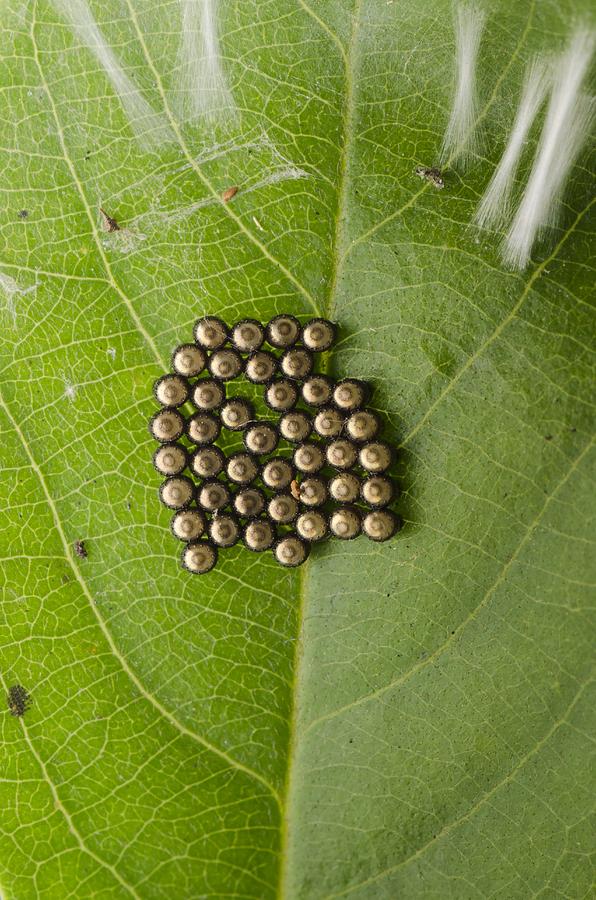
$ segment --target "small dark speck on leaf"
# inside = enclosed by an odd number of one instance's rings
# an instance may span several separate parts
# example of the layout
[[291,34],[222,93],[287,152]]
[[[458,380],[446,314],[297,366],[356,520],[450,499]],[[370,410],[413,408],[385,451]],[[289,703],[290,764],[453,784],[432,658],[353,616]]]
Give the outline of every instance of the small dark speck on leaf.
[[572,427],[568,430],[572,433],[576,433],[577,429],[574,427]]
[[18,218],[22,219],[26,219],[29,215],[29,211],[26,209],[21,209],[18,213]]
[[228,203],[238,192],[239,188],[236,186],[232,186],[223,191],[221,198],[224,203]]
[[415,173],[416,175],[432,184],[436,188],[441,190],[444,186],[444,181],[441,172],[437,168],[424,166],[416,166]]
[[114,218],[110,217],[101,206],[99,209],[102,219],[104,230],[111,233],[112,232],[119,231],[120,227],[118,223]]
[[75,552],[79,558],[83,559],[87,558],[88,554],[83,540],[76,540],[74,543],[74,548]]
[[10,687],[8,691],[7,698],[8,705],[11,715],[18,717],[22,717],[29,708],[31,704],[31,698],[27,690],[21,684],[17,684]]
[[549,434],[548,434],[544,436],[544,439],[547,441],[549,441],[553,439],[553,435]]

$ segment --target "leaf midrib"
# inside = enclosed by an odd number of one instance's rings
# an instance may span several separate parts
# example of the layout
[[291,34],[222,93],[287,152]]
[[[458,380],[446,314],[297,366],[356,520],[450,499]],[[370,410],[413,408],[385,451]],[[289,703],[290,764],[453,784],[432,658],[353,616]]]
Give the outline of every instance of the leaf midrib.
[[[339,183],[332,250],[332,273],[329,282],[327,299],[321,315],[332,320],[346,235],[345,225],[349,187],[348,178],[351,148],[354,135],[353,121],[355,108],[354,99],[357,41],[363,0],[355,0],[352,16],[352,28],[349,47],[341,53],[345,74],[346,88],[343,113],[342,144],[338,173]],[[306,567],[311,565],[308,561],[299,574],[297,625],[293,671],[294,675],[294,685],[288,745],[281,829],[278,893],[279,900],[289,896],[290,860],[289,849],[293,792],[295,788],[294,768],[296,764],[301,685],[304,679],[302,674],[303,652],[302,644],[304,624],[307,615],[308,603],[306,589]],[[324,30],[329,31],[303,0],[299,0],[301,6],[307,10]],[[337,45],[341,48],[341,42],[336,38]]]

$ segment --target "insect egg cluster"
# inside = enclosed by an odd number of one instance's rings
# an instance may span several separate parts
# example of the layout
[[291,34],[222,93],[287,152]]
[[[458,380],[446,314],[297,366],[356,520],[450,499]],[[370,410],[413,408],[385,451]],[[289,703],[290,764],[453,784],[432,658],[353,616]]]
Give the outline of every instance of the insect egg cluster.
[[8,706],[11,715],[17,717],[23,717],[31,705],[31,698],[27,690],[21,684],[16,684],[11,686],[8,690],[7,698]]
[[[154,467],[165,478],[158,491],[161,502],[172,511],[171,533],[184,544],[181,556],[182,566],[193,574],[206,574],[216,565],[219,551],[241,542],[252,552],[270,551],[281,566],[297,567],[307,559],[311,545],[332,536],[346,541],[363,534],[375,542],[387,541],[398,531],[401,521],[390,507],[399,493],[390,473],[395,450],[380,437],[381,423],[376,413],[368,408],[370,385],[358,379],[335,380],[316,371],[316,361],[336,340],[336,325],[319,317],[302,324],[291,314],[281,314],[265,324],[246,318],[229,327],[221,319],[209,315],[196,321],[193,341],[179,345],[172,353],[172,371],[155,381],[154,395],[161,408],[150,418],[149,430],[159,445],[153,456]],[[269,416],[257,418],[252,400],[232,391],[232,382],[242,376],[260,392]],[[227,453],[215,443],[228,432],[242,437],[242,449]]]

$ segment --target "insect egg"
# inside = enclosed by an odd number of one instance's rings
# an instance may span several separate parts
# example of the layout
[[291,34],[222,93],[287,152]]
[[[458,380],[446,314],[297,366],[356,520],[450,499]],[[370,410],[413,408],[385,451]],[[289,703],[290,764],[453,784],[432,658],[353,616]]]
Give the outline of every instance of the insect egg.
[[222,451],[218,447],[211,445],[200,447],[192,453],[189,462],[189,468],[198,478],[212,478],[219,474],[223,469],[225,462],[225,457]]
[[298,411],[293,411],[287,413],[280,418],[279,423],[280,434],[286,441],[299,443],[303,441],[308,437],[312,430],[312,422],[308,414]]
[[193,574],[205,574],[213,569],[217,561],[217,549],[210,543],[204,540],[188,543],[182,552],[181,561],[183,567]]
[[276,523],[285,525],[291,523],[296,518],[299,508],[298,503],[292,495],[288,493],[279,493],[270,500],[267,508],[270,518]]
[[207,356],[204,350],[196,345],[187,343],[179,346],[172,352],[172,367],[177,374],[186,377],[194,377],[200,374],[204,369],[207,363]]
[[325,479],[315,476],[304,478],[299,487],[299,496],[303,505],[310,507],[320,506],[327,500],[327,484]]
[[345,439],[340,439],[334,441],[327,445],[326,450],[326,455],[328,463],[335,468],[342,469],[348,469],[355,464],[358,457],[357,450],[353,443]]
[[187,464],[187,454],[186,450],[182,445],[175,443],[167,443],[160,446],[153,455],[153,463],[156,470],[161,474],[168,476],[178,475],[184,470]]
[[199,412],[194,414],[187,420],[186,427],[187,436],[190,441],[196,444],[201,445],[209,444],[216,440],[220,432],[220,420],[210,413],[206,412]]
[[247,484],[254,480],[258,474],[258,466],[253,456],[248,453],[239,452],[234,454],[227,459],[226,471],[229,479],[236,484]]
[[208,412],[216,410],[222,404],[225,399],[225,389],[221,383],[214,379],[210,378],[208,379],[202,379],[196,382],[192,390],[192,401],[199,410]]
[[378,542],[382,542],[391,538],[399,529],[401,525],[400,519],[393,513],[390,510],[384,509],[370,511],[364,518],[362,524],[362,531],[372,540]]
[[277,541],[273,549],[274,555],[277,562],[285,567],[296,567],[304,563],[308,556],[309,552],[309,545],[296,534],[289,534]]
[[270,453],[277,447],[279,435],[277,429],[273,426],[264,422],[248,426],[243,435],[243,441],[248,452],[258,455],[262,455]]
[[349,506],[339,506],[331,513],[329,521],[329,527],[332,534],[337,537],[344,540],[351,540],[359,535],[361,531],[361,521],[360,516],[356,508]]
[[253,518],[260,515],[263,511],[265,507],[265,497],[262,491],[257,488],[247,488],[241,490],[236,493],[233,499],[233,505],[236,512],[241,518]]
[[327,535],[328,527],[327,519],[321,512],[314,510],[309,510],[300,514],[296,521],[296,530],[299,536],[310,542],[314,542],[322,540]]
[[323,407],[316,415],[314,419],[314,429],[319,436],[326,438],[330,438],[338,436],[342,429],[344,422],[343,416],[340,411],[333,407]]
[[254,409],[250,403],[242,398],[233,398],[225,403],[221,409],[220,414],[223,425],[228,429],[234,431],[243,429],[249,421],[254,420]]
[[293,459],[296,467],[299,471],[310,474],[318,472],[322,468],[325,463],[325,457],[320,445],[308,442],[303,443],[295,450]]
[[216,317],[209,316],[199,319],[196,323],[194,329],[194,334],[196,342],[202,347],[208,350],[215,350],[220,348],[227,341],[228,337],[227,327],[223,321]]
[[225,483],[217,479],[209,479],[204,482],[197,491],[197,503],[204,509],[209,512],[213,512],[228,505],[231,497],[229,488]]
[[208,366],[210,374],[215,378],[222,381],[226,381],[234,378],[238,376],[242,370],[243,366],[243,360],[239,353],[232,348],[216,350],[209,359]]
[[393,482],[388,477],[381,475],[371,475],[362,482],[361,489],[361,496],[363,501],[372,507],[383,507],[390,503],[394,496],[395,491]]
[[157,401],[164,406],[169,407],[178,407],[184,404],[188,399],[190,388],[186,379],[179,375],[175,375],[167,374],[158,379],[154,385],[154,395]]
[[357,476],[349,472],[341,472],[332,478],[329,483],[329,492],[333,500],[342,503],[351,503],[357,500],[360,490],[361,485],[360,480]]
[[291,315],[285,314],[276,316],[270,321],[266,327],[266,334],[267,340],[270,345],[280,349],[292,346],[297,340],[300,334],[301,326],[297,319]]
[[293,382],[285,379],[278,379],[267,386],[265,393],[265,402],[269,408],[273,410],[283,412],[292,408],[298,400],[298,392]]
[[209,534],[212,542],[219,547],[230,547],[237,543],[240,535],[240,529],[237,520],[233,515],[226,514],[216,515],[209,524]]
[[183,417],[176,409],[170,408],[164,408],[153,415],[150,420],[149,425],[149,430],[155,440],[163,443],[175,441],[182,435],[184,431],[185,421]]
[[283,490],[289,486],[294,476],[294,471],[292,466],[286,459],[272,459],[265,463],[261,473],[261,477],[265,485],[272,490]]
[[308,322],[302,329],[302,341],[307,348],[314,352],[321,352],[329,349],[335,340],[336,332],[336,326],[329,321],[321,318],[315,318]]
[[379,430],[380,424],[378,417],[373,413],[368,410],[361,410],[355,412],[350,415],[346,422],[346,432],[351,439],[359,442],[368,441],[375,437]]
[[367,391],[365,386],[362,382],[351,379],[345,379],[337,383],[333,391],[333,400],[336,406],[345,411],[351,411],[360,407],[365,403]]
[[322,375],[314,375],[306,380],[302,386],[302,395],[305,402],[309,405],[319,407],[329,402],[332,396],[334,382],[326,376]]
[[267,351],[259,350],[251,354],[246,361],[245,372],[246,378],[250,381],[257,384],[264,384],[271,380],[277,368],[277,358]]
[[275,533],[272,523],[267,519],[254,519],[245,526],[242,538],[245,545],[248,549],[254,552],[261,552],[267,550],[273,545],[275,538]]
[[284,375],[290,378],[298,379],[302,379],[308,376],[312,372],[314,361],[311,353],[307,350],[300,348],[293,348],[285,351],[280,360],[280,367]]
[[190,479],[184,476],[173,476],[162,483],[159,489],[159,494],[161,502],[170,509],[182,509],[190,505],[194,497],[194,484]]
[[264,341],[265,333],[263,326],[257,321],[253,319],[245,319],[234,325],[231,332],[231,340],[235,348],[242,353],[248,353],[259,349]]
[[359,453],[359,460],[363,468],[372,473],[381,473],[388,469],[392,461],[392,450],[387,444],[376,441],[365,444],[361,449]]
[[195,540],[200,537],[204,533],[206,525],[205,515],[197,509],[184,509],[176,513],[171,520],[170,527],[172,532],[175,537],[186,542]]

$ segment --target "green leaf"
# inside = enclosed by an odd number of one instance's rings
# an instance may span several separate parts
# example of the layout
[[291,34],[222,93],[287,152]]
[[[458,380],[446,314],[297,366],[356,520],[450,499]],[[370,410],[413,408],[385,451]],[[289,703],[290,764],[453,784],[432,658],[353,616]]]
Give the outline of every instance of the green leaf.
[[[449,111],[454,56],[450,6],[445,0],[232,0],[220,4],[222,51],[237,114],[184,122],[178,114],[179,5],[136,0],[92,2],[93,15],[130,80],[155,113],[142,140],[101,61],[48,0],[2,0],[1,120],[0,409],[1,687],[22,683],[34,702],[22,718],[1,715],[0,892],[5,900],[42,898],[352,898],[356,900],[585,897],[590,892],[590,661],[592,406],[590,168],[585,158],[575,167],[555,233],[540,243],[528,271],[512,274],[499,261],[499,235],[476,233],[470,220],[506,141],[526,63],[536,51],[559,48],[583,2],[493,2],[481,53],[478,83],[485,153],[466,171],[447,168],[442,192],[415,177],[415,165],[435,165]],[[330,542],[314,551],[303,573],[282,571],[267,558],[234,548],[211,575],[195,580],[180,569],[166,511],[159,507],[146,422],[152,410],[151,385],[200,313],[267,318],[282,310],[330,315],[342,325],[333,371],[371,379],[390,434],[399,444],[405,530],[388,544]],[[99,205],[120,223],[120,232],[103,231]],[[241,190],[226,206],[217,197],[234,184]],[[87,559],[76,556],[74,541],[85,540]],[[532,155],[527,152],[518,178],[524,183]]]

